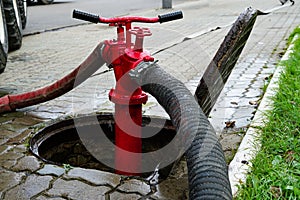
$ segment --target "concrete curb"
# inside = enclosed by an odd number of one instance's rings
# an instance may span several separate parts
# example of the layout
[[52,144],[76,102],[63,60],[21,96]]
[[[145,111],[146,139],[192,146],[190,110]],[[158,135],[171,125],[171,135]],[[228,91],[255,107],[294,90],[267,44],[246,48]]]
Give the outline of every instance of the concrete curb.
[[[265,113],[272,110],[273,105],[272,107],[273,101],[270,99],[275,95],[278,88],[278,81],[281,74],[284,70],[284,66],[278,66],[275,71],[260,104],[252,121],[233,159],[229,165],[229,177],[231,185],[232,191],[233,196],[236,196],[240,185],[246,182],[247,175],[250,170],[252,165],[250,160],[254,159],[257,153],[261,149],[261,144],[258,139],[259,139],[259,129],[255,127],[260,127],[267,123],[267,119]],[[293,44],[291,44],[280,61],[284,61],[288,59],[291,52],[293,52]],[[294,36],[293,42],[299,37]]]

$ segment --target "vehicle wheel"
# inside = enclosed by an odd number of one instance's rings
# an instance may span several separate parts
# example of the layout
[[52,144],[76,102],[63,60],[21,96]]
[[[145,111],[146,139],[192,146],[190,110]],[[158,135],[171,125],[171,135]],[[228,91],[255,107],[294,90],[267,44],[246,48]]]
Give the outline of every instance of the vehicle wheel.
[[5,68],[7,59],[8,45],[7,30],[5,16],[4,12],[3,5],[2,1],[0,1],[0,73],[3,73]]
[[25,0],[18,0],[20,15],[21,19],[22,29],[25,29],[27,21],[27,1]]
[[7,27],[8,37],[8,50],[11,51],[16,50],[20,48],[22,44],[22,31],[21,33],[22,27],[21,18],[18,4],[18,0],[3,0],[3,4],[5,13]]
[[54,0],[38,0],[39,3],[47,5],[48,4],[52,4]]
[[36,0],[26,0],[27,4],[29,5],[33,5],[35,1]]

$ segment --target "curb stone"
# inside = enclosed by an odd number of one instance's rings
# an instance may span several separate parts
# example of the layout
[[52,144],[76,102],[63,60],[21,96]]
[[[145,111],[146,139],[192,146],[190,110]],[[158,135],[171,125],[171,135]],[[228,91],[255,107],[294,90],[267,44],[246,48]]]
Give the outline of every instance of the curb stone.
[[[230,162],[228,172],[229,170],[229,177],[231,185],[232,191],[233,196],[236,196],[240,185],[246,183],[247,175],[251,170],[251,160],[253,160],[261,147],[261,143],[259,141],[259,131],[258,127],[264,126],[268,121],[268,120],[265,114],[272,109],[273,102],[271,99],[276,93],[278,89],[278,83],[280,76],[284,71],[284,66],[278,65],[276,69],[270,82],[260,104],[252,121],[232,161]],[[288,59],[290,54],[293,52],[293,42],[288,48],[281,60],[284,61]],[[294,42],[298,38],[298,34],[293,39]]]

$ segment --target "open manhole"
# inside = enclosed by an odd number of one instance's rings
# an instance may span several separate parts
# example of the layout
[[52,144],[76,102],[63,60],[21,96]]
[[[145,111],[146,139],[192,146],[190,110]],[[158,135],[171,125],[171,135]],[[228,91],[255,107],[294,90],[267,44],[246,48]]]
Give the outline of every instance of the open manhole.
[[[48,163],[59,165],[68,164],[75,167],[90,168],[114,173],[114,169],[108,166],[96,159],[100,154],[102,160],[107,160],[114,161],[114,150],[111,146],[111,143],[114,143],[114,125],[115,123],[113,115],[109,114],[101,114],[96,116],[88,116],[71,119],[63,120],[46,127],[37,133],[30,141],[30,149],[32,153],[44,161]],[[175,129],[170,121],[165,119],[154,117],[143,117],[142,130],[142,135],[146,133],[156,133],[149,137],[144,137],[142,140],[142,152],[148,152],[155,151],[162,148],[171,142],[176,133]],[[159,170],[160,178],[166,178],[172,169],[172,164],[171,164]],[[109,140],[102,141],[95,139],[95,135],[99,136],[99,134],[104,134]],[[151,172],[148,172],[140,175],[144,177],[150,176]],[[84,134],[79,130],[85,130]],[[98,132],[100,126],[102,131]],[[92,153],[89,151],[93,148]]]

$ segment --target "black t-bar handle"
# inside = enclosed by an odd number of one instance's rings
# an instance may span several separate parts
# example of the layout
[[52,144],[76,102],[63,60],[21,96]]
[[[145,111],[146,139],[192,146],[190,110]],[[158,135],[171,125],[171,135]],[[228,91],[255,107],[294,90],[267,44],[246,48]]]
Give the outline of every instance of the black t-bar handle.
[[78,19],[94,23],[98,23],[100,22],[100,18],[99,15],[93,14],[78,10],[75,9],[73,12],[73,16],[71,17]]

